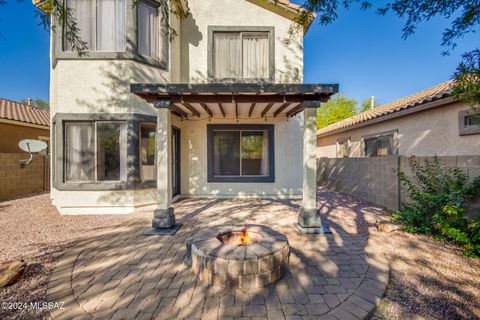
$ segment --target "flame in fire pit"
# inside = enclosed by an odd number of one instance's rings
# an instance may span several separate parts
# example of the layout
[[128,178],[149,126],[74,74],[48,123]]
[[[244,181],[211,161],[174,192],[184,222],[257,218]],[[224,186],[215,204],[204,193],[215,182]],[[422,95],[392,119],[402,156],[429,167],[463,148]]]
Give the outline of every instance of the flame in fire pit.
[[239,237],[240,235],[240,245],[248,245],[252,242],[253,238],[248,228],[246,228],[241,231]]
[[224,243],[229,245],[240,246],[247,246],[255,242],[259,236],[258,234],[253,233],[247,228],[242,228],[244,229],[233,231],[227,232],[219,235],[218,238],[220,240]]

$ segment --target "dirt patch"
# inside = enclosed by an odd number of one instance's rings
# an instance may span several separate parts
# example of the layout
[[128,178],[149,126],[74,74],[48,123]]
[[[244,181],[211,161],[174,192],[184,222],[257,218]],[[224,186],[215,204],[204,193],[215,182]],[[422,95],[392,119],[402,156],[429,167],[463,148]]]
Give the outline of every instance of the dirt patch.
[[[48,279],[59,257],[78,240],[84,239],[96,233],[103,228],[118,224],[128,216],[101,215],[91,216],[61,216],[51,202],[48,194],[43,194],[0,203],[0,247],[0,263],[15,260],[23,259],[27,264],[27,269],[18,282],[5,288],[0,289],[0,301],[19,302],[45,302]],[[13,311],[0,309],[0,319],[43,319],[48,314],[46,311],[28,310]]]

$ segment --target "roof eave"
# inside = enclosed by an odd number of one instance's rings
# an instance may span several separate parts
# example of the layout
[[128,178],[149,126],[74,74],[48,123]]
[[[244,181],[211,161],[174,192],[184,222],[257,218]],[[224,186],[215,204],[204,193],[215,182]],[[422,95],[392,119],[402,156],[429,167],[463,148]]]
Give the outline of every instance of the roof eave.
[[455,98],[451,96],[447,96],[441,98],[424,103],[418,104],[402,110],[384,115],[382,116],[341,128],[330,131],[325,133],[317,134],[317,139],[326,137],[340,133],[345,132],[385,121],[401,117],[412,114],[418,112],[427,110],[433,108],[456,102]]

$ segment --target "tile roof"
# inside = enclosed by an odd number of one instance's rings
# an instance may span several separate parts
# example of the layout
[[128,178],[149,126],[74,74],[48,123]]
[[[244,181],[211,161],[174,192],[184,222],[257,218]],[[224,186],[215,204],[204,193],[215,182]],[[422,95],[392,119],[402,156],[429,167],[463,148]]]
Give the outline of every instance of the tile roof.
[[29,123],[44,126],[50,126],[50,120],[49,111],[47,110],[30,106],[20,103],[0,98],[0,119],[4,119],[17,121]]
[[361,113],[352,117],[340,121],[318,130],[317,135],[321,136],[326,135],[351,126],[401,111],[407,109],[413,108],[419,105],[446,97],[451,94],[453,85],[453,79],[427,89],[389,103]]

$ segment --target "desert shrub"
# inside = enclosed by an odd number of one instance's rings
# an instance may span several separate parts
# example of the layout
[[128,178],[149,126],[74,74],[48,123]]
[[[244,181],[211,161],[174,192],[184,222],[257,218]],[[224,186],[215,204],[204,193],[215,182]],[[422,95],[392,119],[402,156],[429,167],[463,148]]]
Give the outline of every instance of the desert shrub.
[[421,161],[412,156],[408,161],[414,179],[409,178],[403,171],[399,173],[400,181],[406,189],[409,199],[408,203],[404,204],[400,210],[394,214],[394,218],[402,224],[404,230],[409,232],[429,234],[437,239],[453,241],[463,248],[465,255],[473,257],[480,257],[480,219],[470,220],[465,217],[465,206],[477,193],[480,189],[480,176],[472,180],[459,168],[443,168],[438,157],[428,160]]

